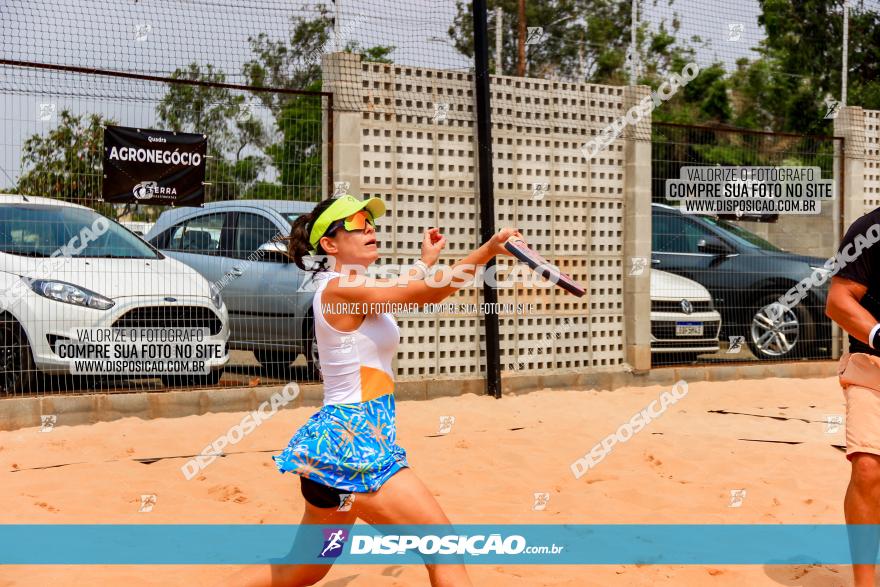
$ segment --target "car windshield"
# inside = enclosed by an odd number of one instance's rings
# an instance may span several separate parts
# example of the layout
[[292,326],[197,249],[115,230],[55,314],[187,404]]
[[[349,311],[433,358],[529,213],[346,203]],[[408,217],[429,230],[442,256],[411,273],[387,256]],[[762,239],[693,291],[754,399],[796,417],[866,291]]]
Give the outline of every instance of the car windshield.
[[38,257],[64,256],[98,258],[159,258],[158,253],[136,236],[115,222],[104,217],[91,210],[71,207],[36,204],[0,205],[0,252],[21,256]]
[[725,231],[728,235],[742,245],[754,248],[777,252],[784,252],[779,248],[755,234],[739,226],[725,220],[709,217],[702,217],[701,219],[710,224]]

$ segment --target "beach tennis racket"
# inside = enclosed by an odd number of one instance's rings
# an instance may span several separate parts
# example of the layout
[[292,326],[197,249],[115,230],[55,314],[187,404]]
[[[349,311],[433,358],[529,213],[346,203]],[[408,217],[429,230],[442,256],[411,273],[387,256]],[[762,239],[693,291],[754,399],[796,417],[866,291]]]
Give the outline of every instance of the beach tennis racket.
[[505,248],[518,259],[526,264],[539,275],[576,296],[581,297],[585,295],[586,290],[568,275],[562,272],[556,265],[552,264],[531,248],[519,237],[514,236],[509,238],[505,243]]

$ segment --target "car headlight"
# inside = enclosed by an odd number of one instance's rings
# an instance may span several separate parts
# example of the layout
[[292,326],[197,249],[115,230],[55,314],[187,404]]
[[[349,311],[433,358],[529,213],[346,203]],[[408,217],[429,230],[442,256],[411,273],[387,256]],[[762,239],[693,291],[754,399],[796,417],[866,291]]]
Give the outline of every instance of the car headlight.
[[61,302],[95,309],[106,310],[115,305],[114,301],[95,292],[66,282],[51,280],[38,280],[29,281],[30,288],[36,293],[46,298]]
[[210,287],[211,295],[211,300],[215,307],[218,311],[222,306],[223,302],[220,291],[213,283],[209,283]]

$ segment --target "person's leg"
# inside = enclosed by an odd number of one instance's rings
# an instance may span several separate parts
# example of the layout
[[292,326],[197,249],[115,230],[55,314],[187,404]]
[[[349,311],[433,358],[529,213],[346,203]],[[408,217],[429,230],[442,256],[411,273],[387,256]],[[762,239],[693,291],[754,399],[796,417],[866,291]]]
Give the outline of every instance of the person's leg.
[[[450,524],[440,505],[417,476],[408,468],[404,468],[392,476],[377,492],[357,495],[352,510],[357,512],[357,516],[372,525],[384,525],[425,524],[446,525]],[[436,565],[426,564],[432,587],[467,587],[472,585],[463,564],[442,564]]]
[[[844,502],[845,519],[848,525],[850,549],[853,557],[853,570],[856,587],[874,587],[875,564],[880,538],[877,524],[880,524],[880,358],[860,353],[842,356],[838,369],[839,378],[846,404],[846,454],[851,463],[851,476]],[[863,560],[871,563],[862,564]]]
[[[866,453],[856,453],[851,455],[852,469],[850,482],[846,493],[844,505],[845,517],[847,525],[880,524],[880,456]],[[869,557],[876,558],[880,541],[877,530],[864,532],[860,529],[854,529],[850,541],[850,548],[854,558],[864,560]],[[856,587],[874,587],[875,566],[871,564],[853,564],[853,570]]]
[[[324,565],[248,565],[220,585],[228,587],[297,587],[317,584],[330,570],[332,563]],[[353,511],[341,512],[334,507],[320,508],[308,502],[300,524],[323,524],[337,526],[352,526],[357,518]],[[308,542],[302,532],[298,532],[295,538],[290,552],[302,552],[317,553],[322,545]]]

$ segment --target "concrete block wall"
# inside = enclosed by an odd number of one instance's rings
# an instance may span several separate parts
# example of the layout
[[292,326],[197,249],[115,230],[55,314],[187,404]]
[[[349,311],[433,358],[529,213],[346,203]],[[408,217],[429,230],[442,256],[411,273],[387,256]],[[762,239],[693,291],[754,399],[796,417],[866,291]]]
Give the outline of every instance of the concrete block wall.
[[880,207],[880,110],[865,110],[863,113],[862,126],[864,134],[863,190],[864,198],[864,213]]
[[[588,296],[578,299],[557,288],[517,286],[499,290],[499,303],[532,304],[531,312],[500,315],[502,369],[523,374],[568,371],[611,371],[650,366],[648,339],[649,305],[646,281],[627,284],[625,255],[650,256],[650,185],[632,180],[650,173],[649,119],[643,122],[649,132],[629,133],[587,163],[580,152],[582,144],[620,116],[641,90],[629,95],[631,89],[501,76],[491,78],[496,226],[517,226],[536,249],[588,288]],[[378,196],[388,203],[390,212],[380,223],[379,237],[385,263],[409,264],[418,259],[423,228],[439,225],[449,240],[443,262],[450,264],[474,248],[479,232],[473,79],[469,73],[357,61],[359,56],[340,54],[325,57],[325,89],[334,92],[334,101],[350,107],[334,113],[335,179],[345,178],[363,197]],[[479,312],[442,315],[398,315],[403,339],[396,362],[399,379],[481,377],[485,358],[484,325]],[[479,288],[458,292],[446,302],[473,304],[482,300]],[[630,212],[640,214],[640,221],[629,226],[642,236],[628,234],[625,217]],[[624,317],[628,309],[643,316],[629,331]],[[499,275],[507,275],[515,264],[503,257],[499,262]]]
[[[855,219],[877,206],[866,190],[867,175],[869,168],[866,164],[867,148],[867,121],[871,119],[870,112],[864,110],[860,107],[848,106],[840,109],[834,123],[834,134],[844,138],[844,156],[841,167],[844,178],[843,227],[848,227]],[[876,115],[872,119],[877,120]]]

